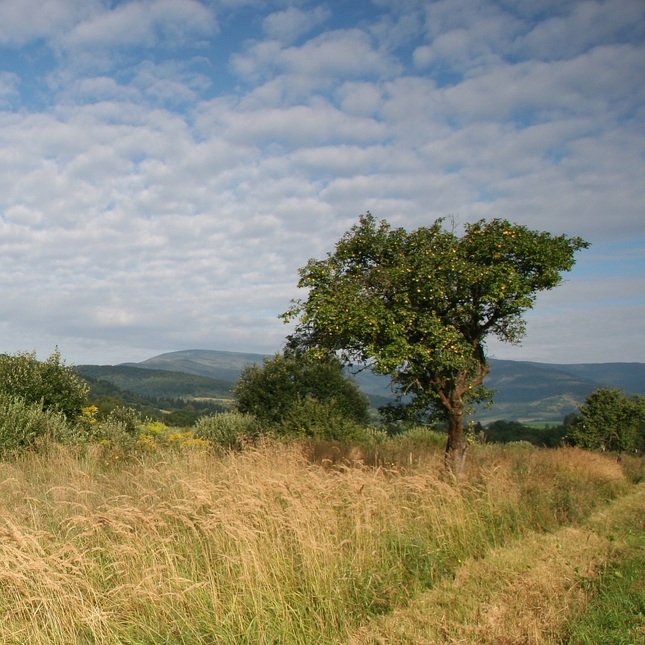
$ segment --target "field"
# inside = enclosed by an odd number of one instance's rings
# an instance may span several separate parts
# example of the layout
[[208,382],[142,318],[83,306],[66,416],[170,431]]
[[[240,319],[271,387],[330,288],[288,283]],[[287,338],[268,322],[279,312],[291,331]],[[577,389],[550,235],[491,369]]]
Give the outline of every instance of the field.
[[467,476],[457,484],[443,475],[441,450],[428,444],[422,451],[405,442],[390,445],[373,466],[373,456],[348,449],[340,460],[338,446],[270,442],[244,451],[217,455],[201,448],[162,449],[132,457],[100,448],[51,446],[45,454],[29,453],[0,463],[0,642],[6,645],[335,644],[360,645],[430,643],[516,644],[565,643],[645,643],[645,592],[640,572],[645,562],[645,488],[636,482],[642,475],[642,461],[569,449],[545,450],[523,444],[473,446]]

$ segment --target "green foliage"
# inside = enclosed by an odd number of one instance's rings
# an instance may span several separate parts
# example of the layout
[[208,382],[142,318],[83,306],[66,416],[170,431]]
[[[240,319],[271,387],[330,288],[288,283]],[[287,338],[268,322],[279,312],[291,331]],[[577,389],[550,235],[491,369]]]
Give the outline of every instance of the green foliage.
[[349,418],[344,410],[335,400],[325,401],[320,401],[311,397],[303,399],[298,399],[290,408],[280,424],[280,432],[287,435],[297,437],[305,437],[331,440],[352,439],[362,434],[365,426],[353,419]]
[[22,397],[26,402],[42,404],[43,409],[57,411],[70,420],[79,416],[87,400],[88,386],[71,367],[66,366],[57,349],[44,361],[38,361],[35,352],[10,355],[4,354],[0,355],[0,392],[13,397]]
[[[137,410],[142,416],[162,420],[166,425],[183,427],[192,426],[198,418],[205,415],[229,410],[232,404],[231,383],[226,383],[219,387],[220,382],[204,377],[195,377],[177,372],[130,368],[123,371],[120,366],[77,366],[76,370],[89,384],[89,401],[98,407],[100,418],[105,419],[115,407],[128,407]],[[170,398],[169,392],[181,398]],[[150,378],[151,372],[154,378]],[[173,385],[175,378],[177,383]]]
[[537,292],[555,287],[561,282],[561,272],[573,268],[574,252],[589,245],[581,239],[539,232],[499,219],[466,225],[462,238],[444,227],[443,219],[411,232],[378,221],[369,212],[337,242],[335,252],[323,260],[312,259],[300,272],[299,287],[309,289],[307,301],[298,300],[282,317],[286,321],[299,320],[289,345],[323,354],[341,351],[344,362],[370,364],[376,373],[390,375],[400,397],[410,397],[405,406],[424,416],[431,409],[449,422],[449,449],[465,453],[463,418],[468,406],[489,396],[482,383],[489,370],[484,351],[485,338],[492,335],[505,342],[518,343],[526,332],[522,314],[533,305]]
[[58,440],[66,437],[69,431],[66,420],[60,411],[44,409],[40,403],[31,403],[21,397],[2,392],[0,396],[0,455],[17,452],[35,446],[38,442],[48,438]]
[[230,410],[230,405],[224,405],[208,400],[156,399],[147,399],[136,394],[123,391],[114,394],[95,397],[93,386],[89,398],[90,403],[98,407],[100,419],[106,419],[115,408],[127,407],[135,410],[143,417],[161,420],[169,426],[182,427],[192,426],[201,416]]
[[136,410],[132,408],[124,406],[119,406],[112,410],[107,417],[106,422],[109,425],[118,425],[122,426],[124,432],[132,436],[138,435],[139,427],[143,422],[141,414]]
[[580,409],[580,414],[568,419],[568,438],[572,444],[591,450],[633,451],[645,449],[645,397],[637,395],[629,396],[617,388],[601,388],[592,393]]
[[111,383],[119,389],[138,394],[147,398],[177,398],[202,397],[223,398],[230,397],[230,382],[182,372],[167,370],[160,370],[136,367],[128,365],[107,366],[93,365],[82,365],[75,368],[78,373],[95,381],[106,381]]
[[506,443],[517,441],[525,441],[537,446],[550,447],[557,447],[562,445],[564,437],[568,431],[564,425],[540,427],[539,428],[527,426],[517,421],[497,420],[480,429],[486,442]]
[[200,417],[195,424],[194,431],[196,437],[210,442],[216,446],[228,450],[240,450],[246,445],[256,439],[260,433],[260,426],[256,417],[252,415],[239,412],[228,412]]
[[86,399],[87,385],[62,361],[57,350],[44,362],[38,361],[34,352],[30,353],[19,353],[12,356],[4,354],[0,356],[0,388],[3,393],[22,398],[29,403],[41,403],[44,409],[51,409],[59,411],[69,417],[78,416]]
[[332,356],[318,357],[309,356],[299,352],[286,352],[264,360],[262,365],[250,365],[244,368],[234,390],[237,411],[252,414],[264,423],[279,424],[288,421],[292,426],[309,417],[321,417],[317,425],[322,425],[322,418],[332,416],[334,421],[345,420],[357,423],[366,423],[369,417],[369,402],[354,381],[347,377],[339,360]]

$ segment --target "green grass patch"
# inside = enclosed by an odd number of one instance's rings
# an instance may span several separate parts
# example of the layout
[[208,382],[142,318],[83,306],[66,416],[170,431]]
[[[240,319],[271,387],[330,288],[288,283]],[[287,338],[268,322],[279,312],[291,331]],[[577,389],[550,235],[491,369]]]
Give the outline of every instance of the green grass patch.
[[581,645],[595,645],[599,643],[610,643],[614,645],[635,645],[645,642],[645,518],[641,515],[640,524],[617,537],[612,535],[613,544],[619,543],[598,576],[586,582],[590,599],[584,612],[569,624],[569,632],[566,643]]

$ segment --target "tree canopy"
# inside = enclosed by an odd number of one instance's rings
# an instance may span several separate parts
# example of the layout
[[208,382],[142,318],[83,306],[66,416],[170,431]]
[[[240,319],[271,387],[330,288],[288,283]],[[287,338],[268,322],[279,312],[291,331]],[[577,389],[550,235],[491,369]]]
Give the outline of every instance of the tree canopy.
[[489,370],[485,352],[485,339],[492,335],[505,342],[518,343],[525,334],[524,312],[532,307],[538,292],[556,287],[562,280],[561,272],[573,269],[575,252],[589,245],[582,239],[540,232],[500,219],[467,224],[462,236],[447,228],[444,218],[410,232],[376,219],[368,212],[337,243],[335,251],[322,260],[312,259],[300,271],[299,287],[308,289],[308,298],[295,301],[283,316],[284,322],[298,321],[288,345],[317,353],[336,352],[344,362],[368,365],[377,373],[390,375],[397,394],[409,402],[400,409],[422,415],[431,410],[448,421],[447,463],[454,473],[461,472],[467,448],[463,420],[470,404],[488,396],[482,384]]
[[342,363],[335,356],[314,357],[298,352],[289,351],[265,359],[262,365],[256,364],[245,366],[234,389],[237,410],[243,413],[252,414],[262,421],[278,425],[295,414],[318,407],[321,414],[320,406],[331,406],[335,415],[351,421],[362,423],[367,421],[369,412],[369,402],[356,383],[344,373]]
[[569,440],[574,444],[590,450],[626,451],[645,450],[645,397],[637,395],[629,396],[618,388],[601,388],[590,394],[578,414],[573,416],[567,423]]

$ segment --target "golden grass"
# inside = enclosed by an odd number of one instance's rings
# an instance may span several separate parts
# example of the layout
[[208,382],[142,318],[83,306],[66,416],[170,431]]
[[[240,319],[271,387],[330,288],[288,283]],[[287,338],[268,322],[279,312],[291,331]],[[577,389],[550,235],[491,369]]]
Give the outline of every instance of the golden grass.
[[[53,449],[49,456],[27,455],[12,463],[0,463],[0,642],[7,645],[202,643],[338,643],[378,615],[393,611],[448,579],[470,558],[482,558],[490,549],[539,526],[550,528],[583,515],[596,504],[629,488],[619,466],[602,457],[592,459],[578,452],[483,448],[474,455],[469,479],[458,486],[442,480],[441,454],[431,455],[417,468],[320,467],[307,461],[300,446],[269,445],[219,459],[202,451],[157,453],[127,463],[107,463],[99,451],[76,455],[66,448]],[[493,603],[506,609],[513,595],[507,586]],[[512,619],[498,609],[492,624],[504,625]]]

